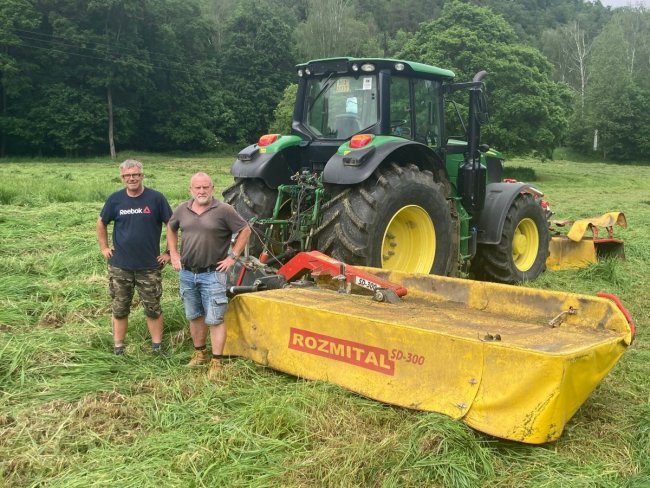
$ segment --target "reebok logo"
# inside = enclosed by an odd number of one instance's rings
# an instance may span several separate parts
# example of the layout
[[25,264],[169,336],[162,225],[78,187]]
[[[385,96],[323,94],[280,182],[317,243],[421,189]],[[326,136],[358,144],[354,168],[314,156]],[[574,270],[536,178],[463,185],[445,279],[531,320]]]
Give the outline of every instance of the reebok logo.
[[145,211],[141,208],[122,209],[119,211],[119,215],[130,215],[146,213],[150,213],[150,211],[147,206]]

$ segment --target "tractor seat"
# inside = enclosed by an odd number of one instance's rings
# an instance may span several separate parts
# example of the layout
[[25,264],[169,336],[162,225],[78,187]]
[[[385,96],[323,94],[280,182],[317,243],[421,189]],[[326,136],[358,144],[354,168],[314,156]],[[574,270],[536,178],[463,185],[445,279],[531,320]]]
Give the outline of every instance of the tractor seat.
[[356,114],[346,113],[344,114],[336,115],[336,133],[338,139],[347,139],[359,132],[361,128],[358,116]]

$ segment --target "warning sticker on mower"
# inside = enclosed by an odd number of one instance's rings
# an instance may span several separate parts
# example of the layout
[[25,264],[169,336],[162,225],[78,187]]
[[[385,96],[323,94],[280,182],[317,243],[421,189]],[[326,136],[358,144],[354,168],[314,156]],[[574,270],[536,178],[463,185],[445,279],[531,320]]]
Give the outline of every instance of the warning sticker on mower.
[[388,350],[355,342],[291,327],[288,347],[291,349],[323,357],[342,362],[388,375],[393,376],[395,372],[395,361],[390,359]]

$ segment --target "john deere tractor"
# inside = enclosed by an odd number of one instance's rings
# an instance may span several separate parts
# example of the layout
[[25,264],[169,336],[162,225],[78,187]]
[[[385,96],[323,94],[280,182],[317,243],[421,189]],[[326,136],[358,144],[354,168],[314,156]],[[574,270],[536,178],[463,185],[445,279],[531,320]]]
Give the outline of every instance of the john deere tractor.
[[[311,61],[297,66],[298,86],[290,135],[266,134],[241,151],[231,170],[235,183],[224,191],[224,198],[251,222],[256,234],[251,238],[250,253],[281,264],[299,251],[318,250],[348,264],[372,266],[415,273],[470,276],[509,284],[534,279],[544,270],[549,246],[548,215],[538,190],[523,182],[502,182],[503,155],[480,142],[481,124],[487,117],[483,79],[486,73],[481,70],[471,82],[454,83],[454,72],[416,62],[371,58],[336,58]],[[452,94],[462,90],[468,93],[468,117],[461,117],[463,137],[452,137],[444,114],[452,113]]]

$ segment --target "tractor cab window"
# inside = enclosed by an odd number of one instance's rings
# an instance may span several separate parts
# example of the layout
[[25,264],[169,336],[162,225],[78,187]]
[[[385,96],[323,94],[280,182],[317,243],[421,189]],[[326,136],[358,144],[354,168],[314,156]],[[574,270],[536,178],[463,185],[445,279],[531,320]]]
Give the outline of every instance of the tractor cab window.
[[426,144],[430,146],[440,146],[440,127],[439,123],[440,117],[439,111],[440,105],[440,83],[430,80],[419,80],[414,80],[414,86],[415,140]]
[[440,146],[440,127],[439,120],[441,120],[440,105],[440,83],[432,80],[400,78],[395,76],[391,78],[390,105],[391,120],[390,124],[391,134],[414,140],[432,146]]
[[376,124],[378,115],[377,78],[372,75],[361,75],[357,77],[328,77],[308,80],[305,116],[303,123],[316,137],[320,138],[344,140]]
[[406,78],[394,77],[391,79],[390,100],[390,126],[391,134],[406,138],[411,139],[412,133],[410,98],[410,81]]

